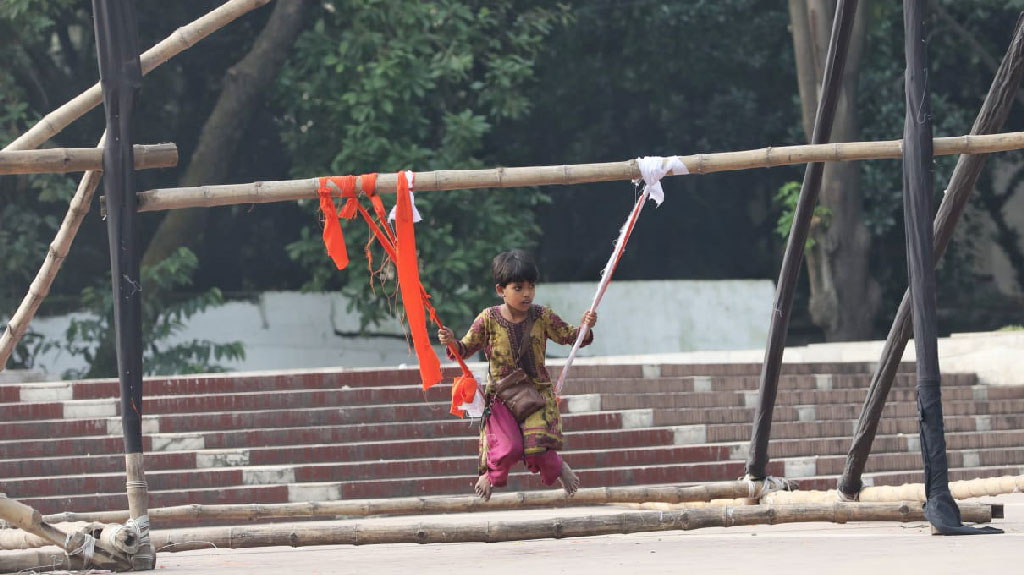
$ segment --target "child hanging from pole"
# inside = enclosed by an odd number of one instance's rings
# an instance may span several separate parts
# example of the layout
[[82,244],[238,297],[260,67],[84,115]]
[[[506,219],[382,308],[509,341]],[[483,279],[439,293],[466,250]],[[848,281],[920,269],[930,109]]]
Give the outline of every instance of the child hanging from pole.
[[[441,344],[454,343],[463,358],[483,349],[489,364],[485,401],[487,407],[481,424],[479,478],[475,486],[476,494],[486,501],[490,498],[492,487],[505,487],[509,471],[516,461],[523,460],[530,471],[539,474],[545,486],[561,482],[568,496],[572,496],[579,487],[579,478],[558,453],[563,447],[560,413],[545,364],[546,340],[550,339],[562,345],[572,345],[578,336],[578,328],[569,325],[548,308],[533,304],[539,271],[532,257],[523,251],[516,250],[501,253],[491,262],[496,293],[505,303],[481,311],[462,341],[456,340],[452,330],[445,328],[437,331]],[[588,310],[581,320],[592,328],[596,323],[596,314]],[[594,339],[592,330],[582,344],[587,345]],[[521,405],[532,401],[534,405],[523,409]]]

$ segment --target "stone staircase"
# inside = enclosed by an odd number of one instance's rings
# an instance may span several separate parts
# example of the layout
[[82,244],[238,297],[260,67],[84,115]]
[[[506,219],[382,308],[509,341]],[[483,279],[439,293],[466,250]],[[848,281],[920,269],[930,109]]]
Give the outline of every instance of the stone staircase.
[[[268,374],[224,374],[147,379],[145,385],[143,433],[151,508],[185,504],[270,503],[470,493],[476,470],[477,424],[449,416],[450,386],[441,384],[423,393],[415,369],[361,371],[317,371]],[[758,394],[759,364],[574,366],[562,403],[567,459],[580,474],[584,487],[730,481],[742,476]],[[0,490],[46,513],[126,509],[124,465],[117,382],[110,379],[54,383],[0,384]],[[870,365],[862,363],[784,364],[774,416],[769,473],[799,480],[802,488],[831,489],[840,475],[870,378]],[[978,386],[974,374],[943,374],[943,400],[951,480],[1021,473],[1024,468],[1024,386]],[[865,475],[867,485],[897,484],[922,481],[912,365],[906,364],[896,379]],[[541,483],[521,469],[510,478],[510,490],[541,489]]]

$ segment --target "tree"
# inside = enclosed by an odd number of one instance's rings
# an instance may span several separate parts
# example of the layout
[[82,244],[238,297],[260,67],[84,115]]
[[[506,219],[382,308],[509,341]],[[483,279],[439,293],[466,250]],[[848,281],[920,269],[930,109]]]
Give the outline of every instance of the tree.
[[[488,142],[488,135],[505,123],[524,118],[531,108],[524,89],[534,80],[534,65],[548,35],[568,17],[563,9],[544,1],[504,0],[499,2],[478,0],[414,1],[351,0],[324,3],[325,9],[298,41],[296,52],[277,85],[277,101],[286,110],[281,132],[294,161],[294,177],[353,174],[406,169],[475,168],[501,161],[502,142]],[[493,301],[488,265],[498,249],[533,246],[539,235],[532,209],[544,196],[536,190],[507,190],[496,193],[479,190],[416,195],[416,203],[425,220],[416,227],[423,283],[433,296],[441,318],[453,326],[464,325],[479,308]],[[324,250],[315,201],[306,201],[310,216],[301,238],[289,246],[290,254],[310,273],[307,289],[343,289],[361,312],[364,327],[384,317],[395,303],[394,281],[380,291],[371,282],[391,277],[388,265],[367,278],[367,271],[356,257],[345,272],[336,270]],[[363,223],[356,221],[342,224],[351,253],[361,253],[368,234]]]
[[[812,244],[806,251],[807,269],[810,282],[809,310],[814,323],[821,327],[828,341],[867,339],[873,334],[874,322],[880,303],[880,288],[869,272],[870,235],[863,219],[863,197],[859,164],[854,162],[826,163],[822,182],[820,202],[827,217],[816,217],[811,231]],[[835,0],[790,0],[789,5],[804,132],[809,142],[813,127],[835,7]],[[859,137],[856,91],[866,36],[866,17],[870,10],[868,0],[863,0],[858,7],[857,18],[849,46],[831,140],[836,142],[857,141]]]
[[[187,169],[179,181],[179,186],[197,186],[223,183],[229,175],[247,124],[286,60],[290,48],[302,27],[307,0],[277,2],[267,23],[245,56],[226,72],[220,94],[212,111],[203,125],[198,142],[189,161]],[[155,266],[181,247],[202,248],[211,210],[206,207],[170,211],[165,215],[148,245],[142,261],[143,266]]]

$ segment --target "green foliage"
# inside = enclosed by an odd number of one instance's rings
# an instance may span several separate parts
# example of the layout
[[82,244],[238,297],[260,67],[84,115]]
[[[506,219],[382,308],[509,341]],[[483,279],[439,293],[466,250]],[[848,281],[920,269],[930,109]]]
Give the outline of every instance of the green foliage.
[[[298,42],[295,55],[278,82],[277,99],[286,112],[282,122],[283,138],[293,156],[293,173],[296,177],[394,171],[402,169],[481,168],[493,163],[502,147],[486,138],[501,124],[522,119],[532,107],[525,90],[534,80],[534,66],[545,37],[569,18],[565,10],[548,2],[519,0],[498,2],[478,0],[400,1],[348,0],[329,4]],[[488,268],[492,256],[502,249],[534,247],[540,234],[532,210],[545,196],[536,190],[474,191],[416,195],[416,203],[425,220],[416,226],[422,278],[443,320],[455,326],[467,322],[473,313],[490,301]],[[363,327],[381,320],[392,309],[395,285],[375,292],[360,259],[368,233],[361,221],[342,222],[352,260],[349,270],[338,272],[324,251],[320,228],[312,224],[319,204],[309,201],[310,224],[287,250],[311,274],[307,289],[342,289],[360,310]],[[386,267],[377,279],[389,276]]]
[[1011,324],[1013,325],[1007,325],[1000,328],[995,331],[1006,332],[1013,332],[1024,331],[1024,325]]
[[[176,341],[175,336],[185,327],[187,319],[200,312],[223,303],[223,297],[219,289],[213,288],[205,292],[184,299],[165,296],[143,298],[143,311],[144,370],[147,375],[197,373],[223,371],[215,362],[244,359],[245,354],[242,342],[218,343],[207,340]],[[108,277],[107,283],[87,287],[82,294],[82,302],[86,310],[86,317],[72,319],[66,334],[66,341],[56,345],[70,354],[80,356],[90,365],[84,372],[69,371],[63,378],[117,376],[116,358],[109,344],[113,339],[113,301]],[[152,286],[162,294],[169,294],[191,285],[193,275],[198,265],[198,260],[192,252],[183,248],[156,266],[142,269],[143,283]]]
[[[799,195],[803,183],[796,181],[791,181],[781,186],[773,198],[774,204],[780,211],[775,230],[780,237],[788,238],[791,230],[796,209],[799,202]],[[822,229],[827,229],[832,214],[831,210],[819,204],[814,207],[813,218]],[[815,246],[815,239],[809,234],[805,244],[805,251]]]

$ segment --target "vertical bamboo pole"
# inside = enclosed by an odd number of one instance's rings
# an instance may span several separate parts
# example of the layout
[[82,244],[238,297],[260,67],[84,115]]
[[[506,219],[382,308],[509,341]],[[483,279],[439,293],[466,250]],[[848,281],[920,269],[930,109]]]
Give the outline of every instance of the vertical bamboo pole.
[[[768,341],[759,384],[759,402],[754,421],[746,472],[747,478],[760,479],[767,477],[768,447],[772,418],[778,387],[778,381],[795,291],[814,208],[820,192],[824,164],[815,162],[807,165],[797,207],[795,211],[773,304]],[[826,61],[821,92],[811,144],[820,144],[829,141],[840,92],[847,51],[854,24],[858,0],[838,0]]]
[[93,0],[97,50],[108,138],[104,151],[104,183],[107,205],[108,240],[110,249],[117,360],[121,392],[120,404],[126,456],[127,494],[130,515],[140,532],[139,551],[131,558],[134,570],[155,569],[155,554],[149,538],[148,493],[144,472],[141,425],[142,409],[142,302],[135,171],[132,145],[134,121],[133,115],[142,80],[135,9],[134,4],[110,0]]
[[[839,495],[845,499],[855,499],[862,488],[861,478],[875,436],[885,403],[906,346],[911,336],[911,297],[909,288],[904,294],[886,340],[878,367],[874,373],[838,487]],[[972,135],[996,133],[1001,130],[1008,117],[1024,73],[1024,12],[1018,19],[1010,45],[996,73],[984,102],[971,130]],[[984,155],[965,155],[960,156],[944,195],[933,226],[934,246],[933,261],[936,265],[941,259],[957,225],[986,160]]]
[[912,319],[916,357],[920,447],[924,463],[926,503],[925,515],[932,525],[933,531],[943,534],[964,534],[981,532],[975,529],[963,526],[960,511],[950,492],[948,484],[948,466],[941,400],[941,378],[937,349],[936,287],[931,228],[934,178],[931,115],[929,99],[927,47],[925,29],[925,0],[904,0],[905,53],[906,57],[905,88],[906,111],[904,137],[903,183],[904,195],[904,216],[912,309]]

